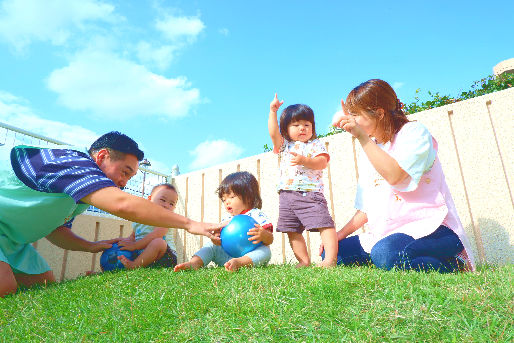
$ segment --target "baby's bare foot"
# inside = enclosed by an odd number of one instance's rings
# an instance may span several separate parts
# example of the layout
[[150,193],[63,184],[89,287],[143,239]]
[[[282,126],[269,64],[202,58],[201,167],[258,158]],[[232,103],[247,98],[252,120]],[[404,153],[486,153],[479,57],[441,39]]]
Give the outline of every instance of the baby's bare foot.
[[136,263],[130,260],[126,257],[122,255],[120,255],[119,257],[118,255],[118,260],[123,264],[126,269],[133,269],[137,267]]
[[225,265],[224,266],[227,271],[229,271],[233,272],[238,270],[242,265],[242,263],[236,258],[234,258],[225,263]]

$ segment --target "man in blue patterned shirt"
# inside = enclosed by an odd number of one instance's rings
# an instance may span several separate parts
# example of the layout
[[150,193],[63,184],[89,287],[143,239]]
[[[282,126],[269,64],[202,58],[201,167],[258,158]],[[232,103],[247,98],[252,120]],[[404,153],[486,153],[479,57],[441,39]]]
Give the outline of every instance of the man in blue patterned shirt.
[[70,229],[74,217],[83,212],[91,205],[125,219],[153,226],[182,228],[191,233],[204,235],[212,239],[214,231],[219,231],[220,225],[197,222],[167,210],[145,199],[123,192],[120,188],[125,187],[129,179],[137,173],[139,164],[144,156],[137,143],[127,136],[118,132],[111,132],[102,136],[93,143],[89,150],[72,147],[43,148],[34,146],[16,146],[11,151],[10,166],[0,166],[0,297],[16,291],[18,284],[29,286],[39,283],[55,282],[55,278],[47,263],[30,244],[44,237],[54,244],[64,249],[91,252],[98,252],[110,247],[115,240],[90,242],[74,234]]

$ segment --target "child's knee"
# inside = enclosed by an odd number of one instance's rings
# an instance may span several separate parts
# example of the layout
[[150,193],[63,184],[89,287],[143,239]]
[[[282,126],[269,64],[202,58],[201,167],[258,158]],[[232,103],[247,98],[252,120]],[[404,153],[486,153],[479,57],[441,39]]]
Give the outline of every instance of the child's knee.
[[164,249],[165,250],[167,246],[167,242],[162,238],[154,238],[150,243],[151,245],[160,250]]
[[269,246],[263,245],[256,249],[246,254],[252,261],[252,263],[255,267],[265,265],[270,261],[271,257],[271,250]]

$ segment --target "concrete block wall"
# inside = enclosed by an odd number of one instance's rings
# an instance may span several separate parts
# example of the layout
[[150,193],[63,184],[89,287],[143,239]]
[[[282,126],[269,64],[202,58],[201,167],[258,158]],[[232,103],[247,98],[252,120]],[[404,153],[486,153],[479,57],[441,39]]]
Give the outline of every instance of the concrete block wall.
[[[514,205],[513,198],[514,176],[514,88],[411,115],[409,119],[418,121],[426,125],[439,143],[439,156],[460,217],[470,240],[478,264],[509,264],[514,262]],[[260,183],[264,211],[275,224],[278,218],[278,195],[276,191],[276,183],[278,176],[278,156],[270,152],[178,176],[173,180],[179,191],[179,201],[177,212],[196,220],[208,222],[219,222],[224,215],[224,208],[214,192],[225,176],[235,171],[246,170],[254,174]],[[361,146],[345,133],[322,138],[331,156],[330,164],[324,172],[325,196],[337,229],[341,228],[355,212],[353,205],[358,175],[356,158]],[[75,277],[90,269],[98,269],[98,256],[77,252],[65,252],[42,239],[38,244],[38,249],[54,268],[57,278],[66,279]],[[89,239],[119,237],[122,225],[126,237],[132,231],[129,222],[107,218],[81,215],[74,221],[73,230]],[[181,230],[172,230],[176,238],[179,261],[187,260],[206,242],[204,237],[190,235]],[[296,263],[286,235],[275,232],[271,264]],[[318,249],[320,244],[319,233],[304,233],[312,260],[319,263]]]

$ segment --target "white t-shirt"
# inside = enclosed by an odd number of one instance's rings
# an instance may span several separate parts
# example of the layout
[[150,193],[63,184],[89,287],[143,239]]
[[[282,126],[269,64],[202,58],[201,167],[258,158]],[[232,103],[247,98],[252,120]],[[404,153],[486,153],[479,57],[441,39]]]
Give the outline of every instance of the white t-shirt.
[[[409,177],[401,183],[391,187],[399,191],[406,192],[415,190],[418,186],[419,181],[422,175],[431,168],[435,160],[437,153],[433,145],[432,136],[426,127],[422,124],[418,122],[407,122],[394,137],[395,150],[393,153],[389,152],[391,145],[391,141],[384,144],[377,144],[381,149],[389,153],[397,162],[403,170],[409,174]],[[375,170],[364,152],[358,157],[358,165],[359,177],[355,202],[355,208],[367,214],[366,203],[366,197],[373,197],[373,192],[374,184],[379,180],[383,180],[382,176]]]
[[[136,241],[141,239],[154,230],[154,226],[151,226],[139,223],[133,222],[132,225],[135,235],[135,239]],[[169,229],[167,234],[163,237],[167,243],[171,250],[176,251],[175,245],[173,237],[172,231],[173,230]]]
[[291,166],[291,159],[293,156],[291,152],[308,157],[312,158],[325,153],[329,159],[328,153],[323,143],[317,139],[315,139],[305,143],[300,141],[289,141],[285,140],[279,151],[281,157],[280,168],[280,177],[278,186],[278,190],[288,190],[308,192],[312,191],[323,193],[324,189],[323,180],[323,170],[315,170],[301,165]]
[[[247,215],[253,218],[262,228],[267,230],[271,232],[272,234],[273,230],[273,226],[272,223],[266,215],[262,210],[257,208],[254,208],[247,211],[243,211],[241,214]],[[230,215],[226,215],[228,216],[223,217],[221,221],[223,222],[231,220],[234,216]]]

